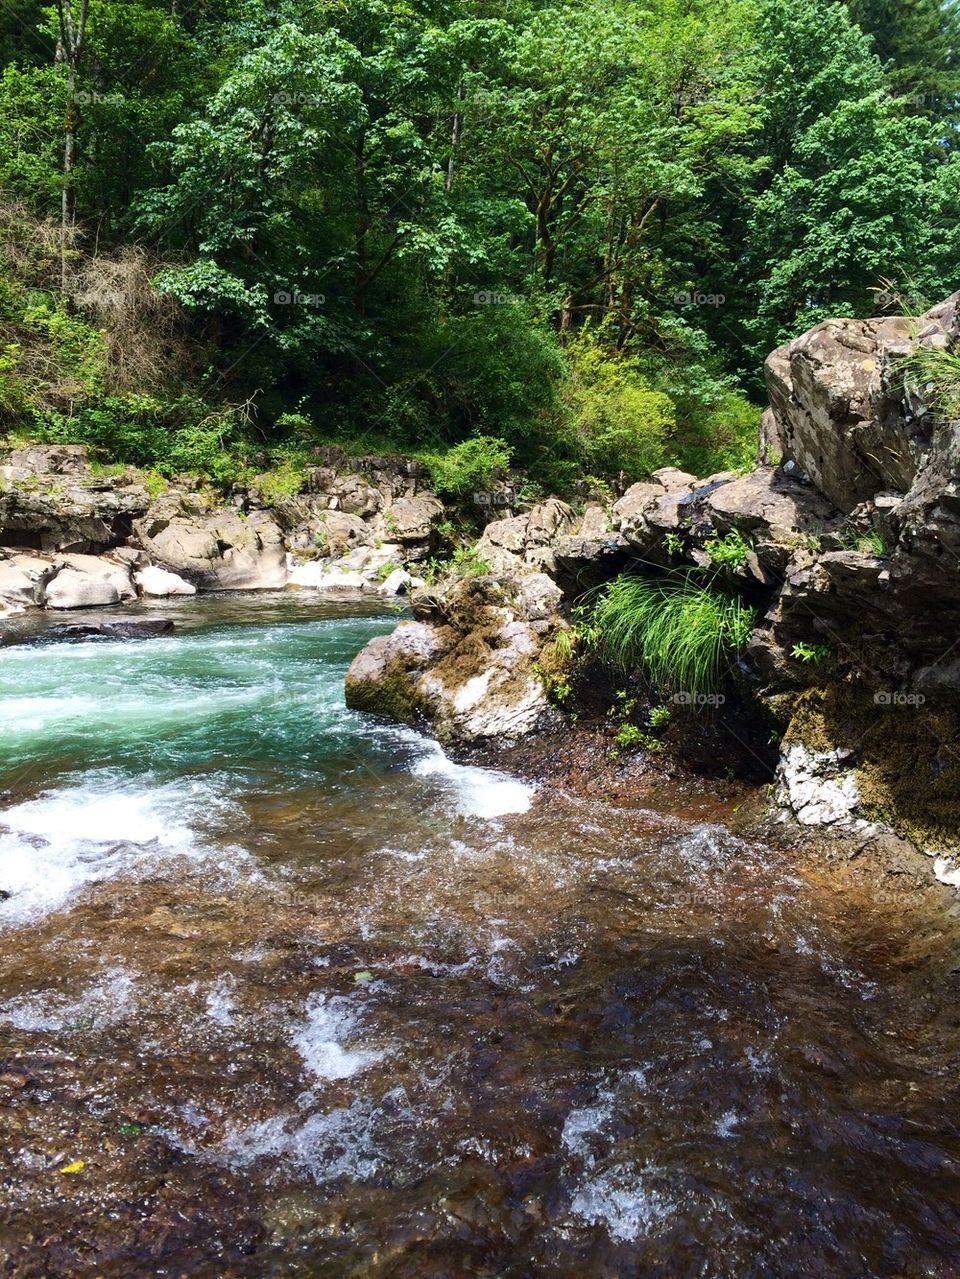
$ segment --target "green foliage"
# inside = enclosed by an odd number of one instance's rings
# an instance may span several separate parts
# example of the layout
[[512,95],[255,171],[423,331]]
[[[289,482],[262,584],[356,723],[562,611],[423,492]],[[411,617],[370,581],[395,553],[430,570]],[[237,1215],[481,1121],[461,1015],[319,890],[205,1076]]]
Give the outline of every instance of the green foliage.
[[262,499],[269,505],[273,505],[284,497],[293,496],[301,491],[304,481],[303,469],[294,462],[287,459],[274,469],[257,475],[253,477],[252,484],[259,489]]
[[819,645],[800,642],[793,646],[790,656],[806,664],[820,664],[828,660],[832,655],[832,650],[829,645]]
[[640,372],[637,361],[606,350],[588,333],[568,348],[570,374],[562,397],[567,416],[561,435],[571,455],[587,472],[602,474],[624,473],[635,480],[672,461],[668,442],[676,430],[675,404],[665,392],[651,389]]
[[887,555],[888,549],[884,538],[877,530],[866,530],[852,526],[842,532],[840,540],[844,548],[858,551],[876,556],[881,558]]
[[433,557],[424,562],[419,573],[428,584],[432,584],[444,578],[451,577],[460,579],[476,576],[482,576],[490,572],[490,566],[469,547],[457,547],[450,557]]
[[608,661],[625,670],[641,667],[656,685],[696,693],[714,688],[721,677],[725,658],[743,646],[755,621],[752,612],[739,601],[684,577],[656,581],[623,575],[606,587],[594,609],[593,620],[598,632],[598,648]]
[[934,411],[941,419],[951,421],[960,420],[960,355],[949,351],[927,346],[917,346],[913,351],[901,358],[898,364],[898,372],[902,381],[919,387],[928,399]]
[[672,714],[670,708],[662,705],[658,705],[652,707],[649,713],[650,726],[655,729],[663,728],[671,720]]
[[[583,475],[640,477],[667,463],[704,475],[749,465],[755,446],[761,361],[775,343],[830,313],[869,313],[886,281],[910,281],[933,300],[953,291],[960,252],[959,0],[701,0],[512,2],[247,0],[184,6],[151,0],[91,0],[89,34],[73,87],[64,61],[55,59],[56,9],[17,0],[0,22],[0,187],[36,220],[27,238],[13,236],[0,208],[0,409],[6,427],[86,440],[114,457],[166,472],[199,468],[222,484],[256,471],[292,437],[425,454],[450,497],[489,486],[489,476],[511,461],[544,490],[571,491]],[[159,376],[131,376],[117,332],[103,322],[112,285],[90,306],[88,272],[119,279],[130,244],[148,245],[154,289],[141,288],[126,334],[144,333]],[[59,296],[65,120],[77,131],[65,257],[66,298]],[[282,490],[298,463],[272,457]],[[231,406],[257,401],[256,423]]]
[[620,725],[616,733],[615,740],[619,748],[627,750],[635,750],[641,748],[653,753],[662,753],[664,749],[663,743],[636,725],[627,722]]
[[503,440],[493,437],[481,436],[466,440],[441,454],[428,455],[426,459],[433,487],[437,493],[455,497],[478,491],[488,492],[498,478],[506,472],[511,463],[511,449]]
[[732,529],[722,537],[717,530],[713,531],[704,544],[704,548],[712,563],[721,568],[739,568],[744,564],[752,548],[737,529]]

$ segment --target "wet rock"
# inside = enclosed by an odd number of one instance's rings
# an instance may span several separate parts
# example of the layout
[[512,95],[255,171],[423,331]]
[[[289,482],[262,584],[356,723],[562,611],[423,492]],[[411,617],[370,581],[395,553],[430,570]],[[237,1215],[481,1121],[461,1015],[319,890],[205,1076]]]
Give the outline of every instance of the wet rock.
[[535,667],[561,595],[557,586],[542,574],[525,574],[505,581],[489,577],[475,577],[450,582],[434,592],[417,592],[412,599],[419,620],[401,624],[391,635],[374,638],[353,662],[346,678],[347,703],[356,709],[371,710],[402,720],[427,719],[440,739],[467,742],[520,737],[534,730],[552,716],[545,689]]
[[108,620],[60,624],[50,628],[37,637],[34,642],[83,640],[96,637],[113,639],[150,638],[174,632],[175,624],[170,618],[112,618]]
[[860,794],[854,770],[844,765],[851,755],[847,750],[814,751],[799,742],[786,746],[777,771],[775,801],[780,807],[790,811],[802,826],[827,826],[852,823],[860,801]]

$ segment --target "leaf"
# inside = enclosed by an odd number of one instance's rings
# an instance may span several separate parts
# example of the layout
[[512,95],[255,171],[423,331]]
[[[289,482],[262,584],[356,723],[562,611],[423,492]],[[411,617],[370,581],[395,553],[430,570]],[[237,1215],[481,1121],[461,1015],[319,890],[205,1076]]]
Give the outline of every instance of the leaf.
[[78,1160],[58,1169],[59,1173],[64,1174],[74,1174],[83,1170],[85,1166],[85,1160]]

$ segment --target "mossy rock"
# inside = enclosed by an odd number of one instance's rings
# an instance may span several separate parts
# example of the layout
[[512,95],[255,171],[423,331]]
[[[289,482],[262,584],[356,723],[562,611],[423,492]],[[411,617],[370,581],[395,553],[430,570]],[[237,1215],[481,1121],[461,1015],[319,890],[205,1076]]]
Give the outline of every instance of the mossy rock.
[[423,708],[417,693],[417,678],[406,666],[401,657],[395,657],[387,664],[378,679],[355,678],[348,673],[345,683],[345,701],[349,709],[382,715],[399,722],[411,723],[422,717]]
[[877,689],[854,683],[807,690],[797,700],[784,742],[799,742],[815,752],[840,748],[850,751],[866,816],[889,824],[897,832],[925,848],[955,848],[960,834],[960,694],[947,690],[901,695],[913,699],[897,702],[885,691],[878,695],[891,701],[877,701]]

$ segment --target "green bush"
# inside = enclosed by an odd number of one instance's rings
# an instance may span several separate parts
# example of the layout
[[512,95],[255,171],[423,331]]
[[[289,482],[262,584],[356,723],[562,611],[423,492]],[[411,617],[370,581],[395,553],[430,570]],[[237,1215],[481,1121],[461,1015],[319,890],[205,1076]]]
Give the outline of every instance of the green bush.
[[510,468],[511,450],[504,440],[495,437],[479,436],[465,441],[440,454],[427,455],[426,460],[432,484],[437,493],[457,497],[476,490],[489,490],[498,476]]
[[752,548],[750,543],[744,540],[738,529],[732,529],[722,537],[716,529],[705,542],[704,548],[712,563],[718,567],[739,568],[744,564]]
[[569,375],[562,396],[565,418],[559,435],[567,450],[580,463],[581,471],[606,475],[624,472],[637,479],[676,460],[670,442],[676,427],[675,405],[667,393],[652,388],[639,371],[637,361],[603,347],[588,331],[568,347]]
[[593,620],[599,651],[608,661],[625,670],[641,666],[656,685],[697,693],[715,688],[721,676],[725,657],[743,647],[752,628],[755,616],[741,601],[682,577],[655,580],[621,575],[606,587],[593,612]]

